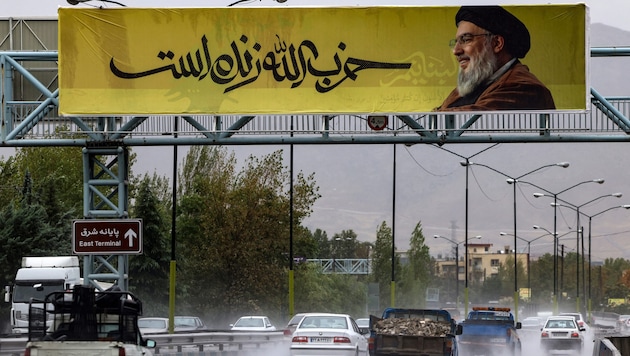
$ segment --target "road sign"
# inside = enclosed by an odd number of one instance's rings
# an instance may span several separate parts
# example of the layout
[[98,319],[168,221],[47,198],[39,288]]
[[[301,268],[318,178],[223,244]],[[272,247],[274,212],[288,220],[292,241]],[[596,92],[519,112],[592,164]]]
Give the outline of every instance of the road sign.
[[105,219],[101,220],[91,219],[85,220],[73,220],[73,252],[76,254],[142,254],[142,219]]

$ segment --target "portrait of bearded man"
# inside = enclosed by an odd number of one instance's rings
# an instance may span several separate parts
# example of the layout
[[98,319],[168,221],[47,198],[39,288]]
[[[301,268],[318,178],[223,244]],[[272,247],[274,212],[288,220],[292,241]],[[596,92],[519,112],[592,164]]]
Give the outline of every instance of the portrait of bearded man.
[[456,14],[455,21],[457,27],[456,38],[450,41],[450,45],[459,65],[459,69],[457,86],[435,111],[487,111],[510,110],[554,110],[555,106],[551,92],[519,59],[524,58],[530,48],[530,35],[526,26],[516,17],[500,6],[462,6]]

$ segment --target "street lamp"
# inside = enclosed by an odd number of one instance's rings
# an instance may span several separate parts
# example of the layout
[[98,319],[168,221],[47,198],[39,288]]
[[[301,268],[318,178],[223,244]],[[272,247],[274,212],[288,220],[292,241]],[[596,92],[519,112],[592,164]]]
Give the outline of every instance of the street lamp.
[[[586,295],[585,286],[584,259],[584,241],[583,230],[580,225],[580,208],[585,206],[600,199],[608,197],[613,197],[620,198],[623,194],[618,192],[618,193],[607,194],[599,196],[584,203],[579,205],[550,203],[555,208],[559,206],[568,208],[572,210],[576,211],[576,249],[577,253],[576,266],[576,311],[580,313],[580,258],[581,258],[582,278],[582,286],[583,290],[582,294]],[[581,257],[580,256],[580,233],[581,237]]]
[[460,164],[468,166],[473,165],[481,166],[491,170],[507,178],[507,183],[513,185],[513,225],[514,247],[514,307],[514,315],[516,320],[518,320],[518,301],[519,297],[517,273],[518,269],[517,252],[517,221],[516,198],[516,186],[520,179],[526,176],[546,168],[553,167],[558,167],[567,168],[571,164],[568,162],[562,162],[544,165],[519,176],[513,177],[484,164],[474,163],[469,160],[461,161]]
[[[553,197],[555,203],[557,204],[558,200],[570,204],[570,203],[558,198],[558,194],[559,195],[579,186],[584,184],[591,183],[604,184],[604,179],[599,178],[597,179],[587,180],[575,184],[567,188],[555,193],[549,191],[534,184],[527,182],[522,182],[533,186],[545,192],[546,193],[535,193],[532,195],[536,198],[543,197]],[[554,236],[557,236],[554,240],[554,291],[553,295],[554,303],[554,313],[558,314],[557,289],[557,269],[558,265],[557,256],[558,247],[557,234],[557,209],[558,208],[554,207]]]
[[588,321],[590,324],[592,316],[591,314],[592,310],[591,289],[591,254],[592,256],[591,249],[591,239],[592,233],[591,235],[592,227],[591,229],[592,218],[598,216],[611,210],[619,208],[623,208],[627,210],[630,209],[630,205],[623,205],[619,206],[614,206],[599,212],[590,216],[582,213],[589,218],[589,229],[588,244],[589,252],[588,267],[589,265],[588,274],[589,287],[588,290]]
[[[480,239],[482,236],[476,236],[470,239],[465,239],[464,241],[458,242],[443,236],[439,235],[434,235],[434,238],[438,239],[439,238],[445,239],[455,245],[456,250],[455,251],[455,259],[456,263],[455,268],[456,292],[456,306],[459,310],[459,244],[465,243],[469,240],[474,239]],[[467,260],[466,265],[467,267]]]

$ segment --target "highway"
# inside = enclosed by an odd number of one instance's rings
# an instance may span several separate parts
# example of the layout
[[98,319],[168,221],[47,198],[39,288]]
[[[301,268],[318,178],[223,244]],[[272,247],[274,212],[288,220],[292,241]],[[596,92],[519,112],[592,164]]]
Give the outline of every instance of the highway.
[[[280,332],[272,332],[262,333],[218,331],[217,332],[164,334],[157,334],[144,337],[154,339],[159,347],[153,350],[155,355],[168,355],[231,356],[289,356],[289,340]],[[540,336],[538,332],[530,332],[519,329],[519,334],[522,344],[522,356],[543,355],[539,346],[540,342]],[[23,355],[26,338],[0,338],[0,356],[10,355],[12,356]],[[590,328],[584,332],[584,348],[580,356],[589,356],[593,355],[594,340],[603,336],[596,333]],[[483,356],[503,356],[499,350],[496,354]],[[575,355],[570,353],[565,354]]]

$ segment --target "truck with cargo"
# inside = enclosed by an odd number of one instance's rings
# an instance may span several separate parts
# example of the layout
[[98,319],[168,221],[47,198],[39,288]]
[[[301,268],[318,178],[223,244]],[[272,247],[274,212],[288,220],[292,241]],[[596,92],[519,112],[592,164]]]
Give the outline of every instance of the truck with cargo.
[[[116,287],[103,291],[98,291],[93,287],[80,285],[76,285],[72,291],[54,292],[47,295],[44,300],[33,301],[29,307],[28,339],[24,356],[65,356],[69,355],[102,356],[116,356],[153,355],[151,348],[155,347],[155,341],[143,338],[138,327],[138,318],[142,313],[142,302],[131,293],[121,291]],[[46,320],[52,320],[52,326],[46,327]]]
[[457,325],[456,331],[458,356],[483,355],[504,355],[517,356],[521,354],[521,342],[518,335],[517,330],[521,328],[521,322],[515,322],[513,315],[510,311],[510,308],[492,307],[473,307],[464,321]]
[[437,309],[414,309],[386,308],[380,318],[374,315],[370,316],[370,335],[369,344],[370,356],[380,356],[395,355],[399,356],[410,355],[433,356],[447,356],[456,355],[455,335],[454,335],[456,324],[448,311]]
[[45,296],[52,292],[69,290],[81,283],[79,260],[77,256],[47,256],[43,257],[23,257],[21,266],[18,270],[12,286],[5,286],[5,302],[11,303],[10,320],[10,326],[13,334],[26,334],[27,330],[29,317],[28,310],[31,298],[43,300]]

